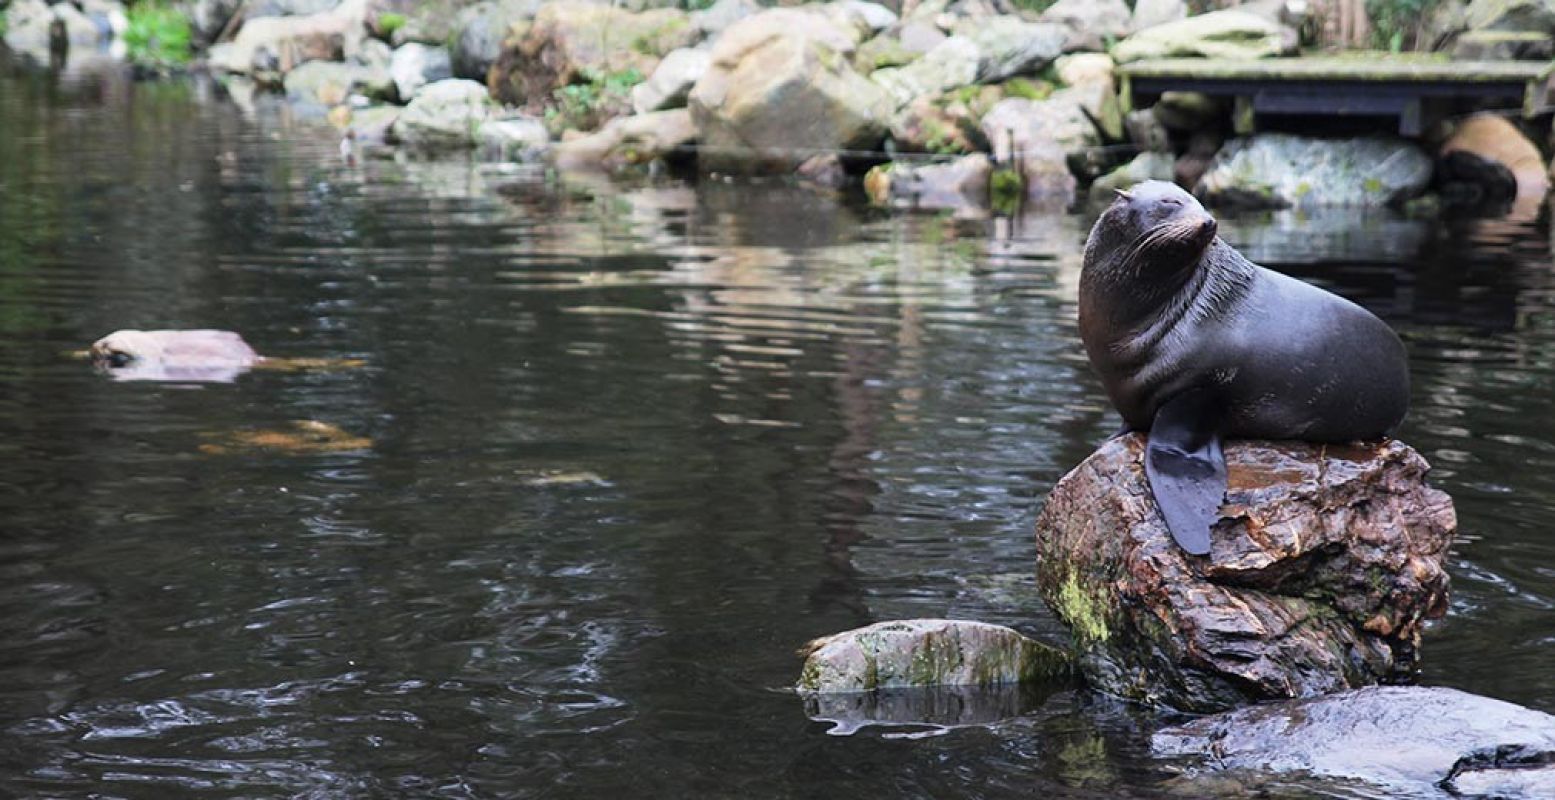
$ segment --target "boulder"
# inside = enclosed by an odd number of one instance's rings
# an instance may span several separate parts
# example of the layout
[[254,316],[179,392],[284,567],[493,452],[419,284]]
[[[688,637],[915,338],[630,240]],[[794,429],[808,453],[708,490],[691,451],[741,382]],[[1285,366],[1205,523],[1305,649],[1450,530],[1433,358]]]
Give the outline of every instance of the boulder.
[[697,141],[697,130],[688,109],[675,109],[614,119],[593,134],[561,142],[552,149],[555,166],[565,169],[598,169],[613,171],[633,166],[646,165],[659,159],[670,160],[687,157],[676,151]]
[[1070,31],[1062,25],[1049,23],[1032,23],[1011,15],[962,20],[954,28],[956,36],[970,40],[979,52],[976,79],[978,83],[995,83],[1015,76],[1038,72],[1060,56]]
[[888,689],[951,686],[995,686],[1063,677],[1069,674],[1069,660],[1064,653],[1026,637],[1006,627],[971,621],[936,619],[916,619],[883,622],[811,641],[802,652],[806,659],[796,687],[802,693],[854,693]]
[[119,0],[81,0],[80,7],[83,14],[97,29],[102,41],[123,37],[128,28],[127,7]]
[[1169,153],[1149,151],[1138,155],[1127,163],[1096,179],[1089,188],[1089,198],[1092,204],[1101,205],[1111,202],[1116,191],[1125,190],[1137,183],[1149,180],[1170,181],[1174,179],[1176,159]]
[[54,9],[43,0],[14,0],[5,10],[5,23],[3,39],[7,46],[14,51],[40,53],[46,56],[51,44],[51,31],[54,20]]
[[692,25],[705,36],[710,38],[718,35],[738,21],[761,12],[763,8],[754,0],[718,0],[710,6],[691,15]]
[[1183,19],[1189,15],[1187,5],[1183,0],[1136,0],[1128,27],[1132,33]]
[[[462,10],[479,3],[469,0],[379,0],[383,5],[382,11],[389,11],[399,15],[398,25],[388,35],[389,42],[395,47],[411,42],[446,47],[459,33],[457,26]],[[381,13],[375,18],[375,29],[382,30]]]
[[1420,193],[1431,182],[1433,161],[1411,141],[1380,136],[1345,139],[1317,139],[1284,134],[1267,134],[1226,142],[1194,191],[1209,204],[1261,208],[1332,206],[1375,207],[1395,205]]
[[904,207],[928,210],[958,210],[987,208],[989,201],[989,183],[993,168],[990,159],[981,152],[960,157],[952,161],[913,166],[900,162],[875,167],[865,176],[865,192],[873,203],[880,206]]
[[977,81],[983,53],[973,41],[963,37],[955,36],[947,39],[920,59],[904,67],[877,69],[868,78],[889,93],[898,109],[917,98],[972,84]]
[[329,11],[303,16],[267,17],[246,21],[232,41],[214,46],[207,53],[208,66],[222,71],[244,74],[260,72],[285,74],[297,65],[310,61],[339,61],[347,52],[355,52],[366,35],[367,0],[345,0]]
[[1110,53],[1120,64],[1143,59],[1182,56],[1198,56],[1210,58],[1249,59],[1276,56],[1290,52],[1295,43],[1295,34],[1270,18],[1239,9],[1229,9],[1187,18],[1139,31],[1118,43]]
[[800,181],[824,188],[835,189],[843,187],[848,181],[846,166],[837,154],[820,154],[808,158],[796,168],[795,175]]
[[[1550,182],[1540,150],[1522,132],[1518,127],[1503,117],[1495,114],[1478,114],[1456,123],[1451,134],[1438,150],[1438,157],[1445,159],[1455,156],[1459,165],[1455,171],[1459,178],[1485,184],[1490,193],[1536,202],[1548,192]],[[1509,176],[1512,181],[1511,187],[1501,186],[1498,191],[1489,184],[1502,182]]]
[[1041,14],[1040,21],[1061,24],[1086,39],[1098,41],[1104,38],[1120,39],[1131,31],[1132,12],[1124,0],[1058,0]]
[[550,135],[543,121],[537,117],[519,116],[488,120],[478,128],[477,137],[483,156],[491,160],[510,161],[533,161],[550,146]]
[[[1171,151],[1170,135],[1166,128],[1149,109],[1128,112],[1124,118],[1125,137],[1129,143],[1136,145],[1142,150],[1166,153]],[[1208,155],[1212,156],[1214,152],[1212,149]]]
[[188,19],[190,23],[192,40],[200,44],[210,44],[223,31],[233,16],[243,4],[242,0],[195,0],[185,6]]
[[477,143],[477,130],[494,115],[496,107],[483,85],[465,79],[448,79],[426,85],[419,90],[402,112],[395,126],[396,135],[407,144],[423,151],[432,152],[471,148]]
[[1155,733],[1151,746],[1156,756],[1186,760],[1197,769],[1211,772],[1234,771],[1243,790],[1258,789],[1258,773],[1264,773],[1263,788],[1275,789],[1275,796],[1291,796],[1288,782],[1279,792],[1282,775],[1344,781],[1344,797],[1449,797],[1546,798],[1555,796],[1555,717],[1516,705],[1447,688],[1367,687],[1322,697],[1249,707],[1198,719]]
[[407,102],[424,85],[453,77],[451,58],[447,49],[413,42],[402,45],[394,50],[390,62],[389,71],[399,98]]
[[[891,126],[891,137],[898,151],[943,154],[966,154],[987,149],[987,142],[978,123],[981,113],[981,103],[977,97],[961,98],[961,91],[950,95],[917,98],[893,118]],[[996,87],[982,87],[980,94],[987,93],[995,99],[987,105],[992,107],[1001,93]]]
[[515,24],[532,19],[539,9],[542,0],[487,0],[462,9],[456,17],[447,50],[453,72],[450,76],[484,81],[490,68],[501,55],[504,43],[509,37]]
[[288,72],[284,79],[284,88],[289,101],[301,103],[314,103],[328,107],[343,104],[353,95],[360,95],[373,99],[387,100],[394,98],[394,83],[387,70],[355,64],[323,61],[309,61]]
[[610,76],[633,72],[643,77],[652,73],[662,55],[691,44],[699,35],[684,12],[673,9],[657,9],[634,14],[606,4],[552,2],[542,6],[522,39],[508,41],[487,78],[494,96],[502,102],[537,109],[549,102],[554,91],[571,84],[606,81]]
[[837,19],[861,29],[863,39],[873,36],[897,23],[898,15],[882,4],[860,0],[836,0],[822,7],[823,11]]
[[[920,58],[924,53],[908,49],[898,37],[888,34],[872,38],[859,46],[852,59],[855,69],[866,76],[877,70],[908,65]],[[946,39],[942,33],[939,41]]]
[[1451,499],[1426,484],[1427,463],[1400,441],[1328,446],[1298,442],[1231,441],[1224,446],[1229,482],[1207,557],[1188,556],[1173,541],[1152,498],[1143,470],[1144,435],[1133,434],[1111,439],[1057,484],[1037,522],[1039,592],[1058,617],[1072,628],[1082,670],[1093,687],[1124,697],[1188,711],[1213,711],[1260,700],[1310,696],[1408,677],[1415,666],[1423,623],[1446,612],[1448,578],[1444,564],[1456,525]]
[[1546,34],[1555,33],[1555,5],[1545,0],[1472,0],[1465,11],[1464,22],[1469,31],[1537,32]]
[[62,32],[64,40],[74,48],[89,48],[97,46],[109,38],[111,32],[101,27],[70,2],[60,2],[52,6],[56,29]]
[[395,143],[397,139],[392,130],[402,111],[402,107],[390,105],[378,105],[360,108],[338,107],[339,117],[332,113],[331,118],[339,127],[343,128],[356,143],[369,147]]
[[1097,85],[1104,86],[1110,91],[1114,86],[1114,72],[1115,64],[1109,56],[1099,53],[1080,53],[1058,57],[1054,63],[1054,70],[1061,83],[1067,86],[1086,86]]
[[700,49],[682,48],[668,53],[655,69],[648,80],[632,88],[631,97],[634,110],[639,114],[684,106],[691,89],[707,70],[711,62],[710,52]]
[[896,104],[885,91],[853,70],[845,58],[854,45],[846,32],[813,23],[815,16],[795,9],[773,9],[735,23],[713,46],[711,66],[693,88],[688,101],[704,152],[702,164],[704,168],[735,171],[789,171],[817,151],[872,149],[881,142]]
[[1109,87],[1089,85],[1057,90],[1046,99],[1007,98],[995,105],[982,119],[981,126],[1000,163],[1006,159],[1012,137],[1015,150],[1023,150],[1031,140],[1043,140],[1055,143],[1067,153],[1075,153],[1100,144],[1104,133],[1099,126],[1104,125],[1107,139],[1122,139],[1122,117],[1116,98]]

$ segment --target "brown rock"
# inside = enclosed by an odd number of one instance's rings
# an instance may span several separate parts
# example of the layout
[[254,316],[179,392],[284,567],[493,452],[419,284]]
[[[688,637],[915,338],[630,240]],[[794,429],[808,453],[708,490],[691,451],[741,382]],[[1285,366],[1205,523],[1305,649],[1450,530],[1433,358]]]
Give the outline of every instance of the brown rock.
[[542,7],[522,37],[508,40],[488,76],[488,85],[495,97],[504,103],[527,106],[532,111],[550,100],[554,90],[576,83],[603,83],[611,76],[637,71],[642,79],[651,74],[663,54],[692,43],[698,34],[685,13],[674,9],[658,9],[635,13],[604,4],[553,2]]
[[1190,557],[1174,544],[1152,499],[1142,468],[1144,437],[1132,434],[1109,441],[1056,485],[1037,523],[1039,591],[1074,633],[1084,674],[1096,688],[1130,698],[1197,712],[1273,698],[1303,697],[1402,678],[1415,666],[1422,623],[1446,611],[1448,576],[1442,566],[1457,523],[1449,496],[1426,485],[1427,464],[1417,452],[1398,441],[1338,446],[1291,442],[1232,441],[1224,448],[1230,481],[1208,557]]
[[611,171],[647,164],[657,159],[673,159],[696,140],[696,131],[688,109],[676,109],[618,118],[611,121],[599,131],[588,135],[565,140],[553,149],[554,164],[563,169],[600,169]]
[[1544,162],[1538,148],[1512,123],[1501,116],[1490,114],[1478,114],[1464,120],[1456,125],[1451,135],[1440,148],[1439,156],[1445,158],[1454,153],[1468,154],[1479,160],[1503,167],[1515,183],[1515,194],[1518,199],[1530,198],[1535,202],[1543,198],[1549,187]]

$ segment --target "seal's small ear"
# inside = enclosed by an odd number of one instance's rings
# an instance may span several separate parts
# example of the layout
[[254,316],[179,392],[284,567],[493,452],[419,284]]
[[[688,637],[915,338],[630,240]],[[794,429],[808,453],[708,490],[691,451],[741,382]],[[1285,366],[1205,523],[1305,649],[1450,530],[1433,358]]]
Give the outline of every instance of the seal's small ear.
[[1130,192],[1120,189],[1113,189],[1118,198],[1128,201],[1132,201],[1133,196]]

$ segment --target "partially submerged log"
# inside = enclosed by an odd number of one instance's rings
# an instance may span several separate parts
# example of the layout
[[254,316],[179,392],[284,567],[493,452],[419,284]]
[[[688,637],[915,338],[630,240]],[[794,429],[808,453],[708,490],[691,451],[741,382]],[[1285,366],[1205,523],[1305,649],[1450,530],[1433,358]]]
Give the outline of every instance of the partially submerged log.
[[1209,711],[1272,698],[1302,697],[1404,679],[1415,666],[1422,624],[1446,611],[1448,578],[1443,563],[1457,523],[1449,496],[1426,485],[1427,462],[1400,441],[1339,446],[1289,442],[1230,441],[1225,448],[1229,484],[1208,557],[1191,557],[1175,545],[1152,499],[1142,467],[1144,436],[1134,434],[1109,441],[1056,485],[1037,523],[1038,585],[1044,600],[1074,632],[1081,670],[1093,687],[1128,698],[1187,710]]

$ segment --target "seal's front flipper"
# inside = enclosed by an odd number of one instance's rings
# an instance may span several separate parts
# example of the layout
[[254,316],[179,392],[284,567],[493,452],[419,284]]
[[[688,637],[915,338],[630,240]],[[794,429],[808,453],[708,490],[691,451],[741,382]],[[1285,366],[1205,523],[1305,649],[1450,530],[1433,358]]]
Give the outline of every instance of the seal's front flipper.
[[1152,423],[1145,458],[1146,474],[1154,497],[1176,542],[1189,554],[1204,555],[1210,551],[1210,527],[1215,521],[1226,490],[1227,472],[1217,428],[1218,413],[1205,391],[1195,390],[1177,396],[1159,408]]

